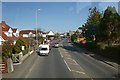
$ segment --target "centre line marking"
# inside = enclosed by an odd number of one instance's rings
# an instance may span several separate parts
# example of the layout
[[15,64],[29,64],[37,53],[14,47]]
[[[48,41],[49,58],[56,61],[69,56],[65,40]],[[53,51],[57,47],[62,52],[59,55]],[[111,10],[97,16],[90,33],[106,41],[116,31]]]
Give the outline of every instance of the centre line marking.
[[61,58],[62,57],[63,59],[63,56],[60,51]]
[[61,52],[60,53],[60,49],[59,52],[62,58],[63,58],[63,56]]
[[69,70],[70,72],[71,70],[66,61],[64,59],[64,61],[66,65]]

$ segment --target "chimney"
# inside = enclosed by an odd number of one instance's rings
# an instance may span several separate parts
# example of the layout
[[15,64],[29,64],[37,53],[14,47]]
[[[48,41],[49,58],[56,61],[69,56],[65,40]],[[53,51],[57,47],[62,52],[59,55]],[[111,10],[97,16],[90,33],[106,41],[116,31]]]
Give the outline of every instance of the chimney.
[[7,23],[4,21],[2,21],[2,24],[5,25]]

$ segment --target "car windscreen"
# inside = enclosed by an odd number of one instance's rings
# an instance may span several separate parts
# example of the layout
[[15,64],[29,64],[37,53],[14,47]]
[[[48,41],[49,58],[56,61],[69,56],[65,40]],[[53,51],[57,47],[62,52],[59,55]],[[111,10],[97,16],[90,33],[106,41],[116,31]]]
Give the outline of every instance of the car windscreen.
[[41,48],[41,50],[47,50],[47,48]]

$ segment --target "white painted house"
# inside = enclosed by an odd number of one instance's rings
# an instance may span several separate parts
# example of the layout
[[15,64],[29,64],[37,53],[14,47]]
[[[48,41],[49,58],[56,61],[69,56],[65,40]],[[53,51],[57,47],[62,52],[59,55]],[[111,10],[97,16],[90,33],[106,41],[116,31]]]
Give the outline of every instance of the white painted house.
[[47,35],[47,38],[51,40],[53,40],[55,35],[55,33],[51,31],[49,31]]
[[21,29],[20,34],[23,38],[35,37],[36,35],[36,31],[34,30],[22,30]]
[[19,31],[16,27],[16,29],[13,29],[13,32],[14,36],[19,37]]

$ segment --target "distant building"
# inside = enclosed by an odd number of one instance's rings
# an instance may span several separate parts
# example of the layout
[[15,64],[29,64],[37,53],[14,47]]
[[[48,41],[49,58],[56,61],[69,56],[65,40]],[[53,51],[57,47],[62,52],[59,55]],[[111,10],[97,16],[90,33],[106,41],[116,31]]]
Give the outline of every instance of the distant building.
[[[23,38],[36,37],[36,30],[22,30],[21,29],[20,34]],[[38,30],[37,33],[39,36],[43,36],[44,32]]]
[[36,31],[34,30],[21,30],[20,32],[20,36],[24,37],[22,38],[34,37],[35,37],[36,33]]
[[53,40],[55,36],[55,33],[51,31],[48,32],[46,37],[48,38],[46,39]]

